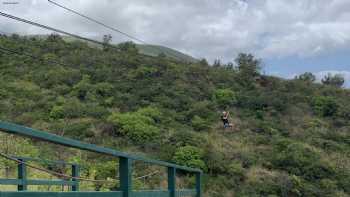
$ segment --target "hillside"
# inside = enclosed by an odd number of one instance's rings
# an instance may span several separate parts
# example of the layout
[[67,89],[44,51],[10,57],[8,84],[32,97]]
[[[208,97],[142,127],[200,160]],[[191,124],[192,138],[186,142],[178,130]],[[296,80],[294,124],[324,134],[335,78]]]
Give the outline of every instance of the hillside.
[[[136,46],[140,54],[142,54],[155,57],[160,55],[162,54],[175,60],[184,62],[193,63],[200,61],[191,56],[178,51],[167,47],[156,45],[137,44]],[[27,36],[30,38],[46,39],[49,35],[30,35],[32,36]],[[77,40],[78,39],[67,36],[62,36],[62,37],[66,42],[70,42],[77,41]],[[92,43],[87,43],[91,46],[99,48],[101,47],[97,45]]]
[[[220,65],[210,66],[205,61],[186,63],[164,56],[151,57],[139,54],[137,46],[131,43],[118,44],[120,51],[98,49],[77,41],[67,42],[57,35],[50,36],[46,39],[28,38],[14,36],[0,36],[0,46],[42,57],[36,60],[24,55],[10,54],[0,50],[0,119],[52,132],[59,135],[154,158],[203,169],[205,173],[204,183],[205,195],[209,197],[282,196],[330,196],[350,196],[350,91],[329,85],[314,84],[306,75],[293,80],[283,80],[275,77],[260,75],[258,67],[260,62],[250,55],[242,54],[237,58],[238,68],[231,65]],[[82,176],[94,179],[107,179],[115,177],[116,162],[104,156],[68,149],[24,139],[0,133],[0,150],[8,154],[77,162],[83,166]],[[152,178],[148,183],[135,180],[135,186],[139,188],[150,188],[167,187],[162,180],[162,176]],[[16,165],[0,159],[0,166],[9,166],[9,169],[0,168],[0,177],[15,176]],[[223,129],[220,118],[222,110],[228,110],[231,115],[230,120],[234,125],[234,129]],[[97,183],[81,185],[81,189],[109,190],[114,189],[112,185]],[[153,166],[136,165],[137,174],[146,174],[154,170]],[[194,179],[183,174],[178,184],[182,187],[192,184]],[[33,171],[32,177],[41,178],[45,175]],[[65,171],[63,166],[48,166],[56,170]],[[52,64],[47,61],[60,61],[62,65]]]
[[154,45],[136,45],[139,51],[139,53],[152,56],[157,56],[161,54],[163,54],[168,57],[170,57],[176,60],[180,61],[193,63],[198,62],[198,60],[190,56],[175,50],[167,47]]

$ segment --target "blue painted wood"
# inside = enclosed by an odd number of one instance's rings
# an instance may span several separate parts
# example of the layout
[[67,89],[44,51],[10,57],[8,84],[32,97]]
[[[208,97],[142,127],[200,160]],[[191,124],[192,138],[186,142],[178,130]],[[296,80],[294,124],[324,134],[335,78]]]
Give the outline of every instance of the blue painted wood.
[[[22,184],[17,186],[18,190],[18,191],[22,191],[27,190],[27,181],[26,183],[27,176],[25,163],[18,163],[18,179],[22,181],[21,182]],[[22,159],[18,159],[20,160],[19,161],[24,162],[26,161]]]
[[74,181],[58,180],[43,180],[37,179],[35,180],[27,180],[26,183],[28,185],[65,185],[72,186],[76,184],[76,182]]
[[[29,180],[27,179],[25,183],[27,185],[67,185],[71,186],[76,185],[76,182],[74,181],[56,180],[42,180],[44,179]],[[23,180],[19,179],[0,179],[0,185],[15,185],[22,186],[23,184]]]
[[153,191],[136,191],[132,192],[132,197],[169,197],[170,194],[169,191],[164,191],[158,190],[160,191],[151,190]]
[[47,164],[55,164],[68,165],[72,166],[73,165],[78,165],[78,164],[66,162],[64,161],[56,161],[48,160],[40,158],[25,157],[21,156],[16,156],[10,155],[12,158],[17,159],[21,159],[27,161],[34,161]]
[[201,197],[202,193],[201,192],[202,176],[202,173],[196,173],[196,197]]
[[77,177],[72,179],[72,181],[76,184],[72,185],[72,191],[79,191],[79,180],[75,178],[78,178],[80,175],[79,170],[79,166],[77,165],[72,165],[72,177]]
[[186,189],[182,189],[184,190],[177,190],[175,196],[176,197],[196,197],[197,193],[196,190]]
[[120,189],[123,193],[123,197],[131,197],[132,187],[132,160],[128,158],[122,157],[120,157],[119,160],[119,165],[120,183]]
[[0,179],[0,185],[22,185],[22,180],[14,179]]
[[171,197],[175,197],[176,183],[176,168],[170,167],[168,167],[168,184],[169,196]]
[[122,194],[122,192],[24,192],[26,191],[20,192],[1,192],[0,190],[0,197],[123,197]]

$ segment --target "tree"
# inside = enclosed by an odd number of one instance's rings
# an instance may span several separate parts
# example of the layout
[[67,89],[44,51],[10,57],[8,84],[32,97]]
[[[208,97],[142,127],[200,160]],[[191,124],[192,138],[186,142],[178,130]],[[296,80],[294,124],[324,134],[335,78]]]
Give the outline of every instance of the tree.
[[62,37],[58,34],[57,33],[53,33],[51,34],[47,37],[47,41],[52,42],[63,42],[63,41]]
[[227,65],[226,63],[225,68],[229,70],[233,70],[234,68],[234,64],[231,62],[227,63]]
[[91,83],[91,77],[88,75],[84,75],[81,81],[75,85],[73,87],[74,94],[81,100],[86,100],[88,95],[92,90],[93,89],[93,85]]
[[314,82],[316,80],[316,76],[314,75],[310,72],[306,72],[296,77],[297,79],[308,82]]
[[134,55],[138,53],[138,50],[136,44],[130,41],[129,42],[125,42],[118,44],[118,47],[121,51],[126,52],[129,54]]
[[213,67],[221,67],[221,63],[220,59],[215,59],[213,65]]
[[108,51],[109,49],[110,42],[112,41],[112,36],[109,34],[105,35],[103,37],[103,49],[104,51]]
[[158,54],[158,57],[161,58],[166,58],[167,57],[165,53],[163,52],[162,52]]
[[204,66],[208,66],[209,65],[208,61],[204,58],[200,60],[199,63],[200,65]]
[[251,84],[251,82],[255,81],[256,77],[260,75],[261,63],[261,61],[257,59],[251,54],[240,53],[236,59],[235,58],[236,65],[237,63],[240,78],[241,82],[247,84],[245,85]]
[[344,77],[340,74],[336,74],[332,75],[333,74],[329,73],[322,79],[322,83],[325,85],[328,85],[336,87],[342,87],[344,85],[345,81]]

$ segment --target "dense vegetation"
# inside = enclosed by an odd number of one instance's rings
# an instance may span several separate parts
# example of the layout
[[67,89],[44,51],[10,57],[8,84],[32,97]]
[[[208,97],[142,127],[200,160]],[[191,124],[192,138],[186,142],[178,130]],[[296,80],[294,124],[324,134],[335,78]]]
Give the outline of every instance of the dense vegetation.
[[[15,35],[9,36],[2,35],[0,39],[0,46],[42,57],[36,60],[23,55],[0,53],[0,119],[50,131],[56,134],[133,153],[203,169],[205,173],[205,194],[210,197],[223,196],[350,196],[350,91],[341,88],[341,76],[327,76],[324,80],[324,85],[315,83],[315,78],[310,72],[291,80],[284,80],[274,77],[261,75],[259,71],[260,62],[251,55],[239,54],[234,64],[221,65],[217,60],[212,67],[204,60],[194,63],[183,63],[163,55],[152,57],[139,54],[135,45],[131,43],[118,44],[119,51],[106,47],[102,50],[77,41],[67,42],[55,34],[46,39],[28,38]],[[13,154],[80,162],[86,166],[85,176],[103,179],[114,177],[116,163],[104,157],[70,150],[63,151],[54,146],[1,134],[1,151]],[[234,130],[223,130],[220,118],[222,109],[230,111]],[[6,175],[15,172],[15,165],[0,159],[0,164],[11,166]],[[146,184],[141,182],[135,183],[141,188],[154,186],[158,180]],[[112,187],[103,185],[91,185],[97,189],[108,189]],[[53,60],[66,64],[60,65],[50,63],[46,60]]]

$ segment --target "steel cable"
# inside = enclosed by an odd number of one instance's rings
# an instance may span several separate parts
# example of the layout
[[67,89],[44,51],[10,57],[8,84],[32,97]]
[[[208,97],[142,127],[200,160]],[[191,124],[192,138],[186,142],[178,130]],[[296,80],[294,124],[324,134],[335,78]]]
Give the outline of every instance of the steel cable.
[[[97,44],[102,45],[102,46],[107,44],[99,41],[84,37],[71,33],[61,30],[51,27],[44,25],[31,21],[18,17],[2,12],[0,12],[0,15],[11,19],[19,21],[25,23],[35,26],[45,29],[53,31],[59,33],[63,34],[79,39],[91,42]],[[108,46],[118,50],[119,52],[119,48],[115,46],[108,44]]]
[[119,33],[127,37],[140,42],[144,44],[149,44],[144,41],[120,30],[114,27],[112,27],[101,22],[86,15],[79,13],[79,12],[72,9],[64,6],[58,3],[51,0],[48,0],[48,2],[64,9],[75,14],[80,16],[93,22],[103,26],[104,27]]

